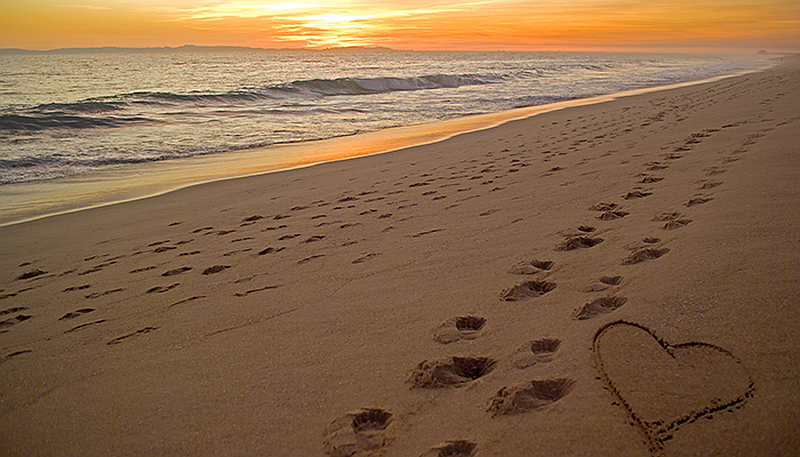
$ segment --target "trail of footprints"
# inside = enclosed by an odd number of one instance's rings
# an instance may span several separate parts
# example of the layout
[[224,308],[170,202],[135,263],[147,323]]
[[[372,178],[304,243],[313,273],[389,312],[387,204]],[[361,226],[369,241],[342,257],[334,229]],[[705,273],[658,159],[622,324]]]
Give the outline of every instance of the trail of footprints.
[[[346,414],[335,420],[327,430],[324,443],[326,453],[332,456],[351,456],[378,450],[390,444],[386,432],[393,416],[390,411],[368,408]],[[409,372],[406,381],[413,389],[439,389],[464,387],[490,374],[501,361],[485,356],[450,356],[439,359],[422,361]],[[484,406],[490,417],[530,412],[545,408],[570,394],[577,382],[567,376],[542,379],[534,379],[501,388]],[[500,291],[499,299],[503,301],[518,301],[534,299],[555,290],[558,284],[546,279],[555,262],[548,259],[532,259],[518,262],[510,267],[508,274],[532,277]],[[594,298],[573,310],[570,317],[576,321],[586,321],[609,315],[626,304],[627,298],[617,294],[624,280],[622,275],[601,275],[585,292],[590,293],[611,290],[611,292]],[[443,345],[479,338],[488,326],[488,319],[482,316],[468,314],[447,319],[433,330],[433,342]],[[546,364],[555,358],[562,343],[558,337],[542,337],[522,343],[510,356],[510,363],[520,371],[538,364]],[[647,172],[669,169],[668,161],[677,160],[719,129],[710,129],[692,135],[672,152],[664,155],[664,162],[649,162],[644,164],[645,172],[639,175],[637,184],[655,185],[666,179]],[[620,265],[625,266],[656,260],[670,252],[669,248],[662,245],[660,237],[650,236],[629,246],[629,254],[621,258]],[[554,247],[554,252],[590,249],[604,242],[594,226],[581,225],[564,233],[564,240]],[[479,444],[468,440],[451,440],[431,447],[422,457],[474,456]],[[630,215],[616,202],[600,202],[589,207],[598,221],[615,221]],[[678,211],[667,211],[654,216],[652,221],[659,224],[661,230],[672,231],[694,222]],[[638,187],[620,197],[624,200],[644,199],[653,194],[654,190]],[[695,194],[682,205],[689,208],[712,201],[713,197]],[[697,190],[703,192],[721,185],[721,181],[702,179]],[[726,171],[721,167],[706,169],[706,177],[713,177]],[[652,452],[657,455],[661,449],[650,446]]]
[[[83,259],[89,265],[61,273],[82,278],[80,284],[64,289],[62,293],[82,293],[86,300],[136,293],[122,288],[94,290],[91,279],[108,268],[122,267],[124,259],[148,258],[150,262],[139,262],[128,274],[180,280],[184,275],[225,276],[225,271],[236,267],[235,257],[247,254],[263,259],[284,255],[303,246],[327,245],[326,249],[358,245],[359,237],[334,243],[331,230],[351,231],[362,225],[351,216],[338,216],[344,212],[355,212],[356,216],[374,218],[386,224],[380,233],[395,232],[409,216],[402,210],[421,204],[442,204],[445,211],[459,206],[459,202],[480,197],[481,192],[498,192],[511,185],[514,174],[529,165],[505,148],[507,164],[487,153],[487,161],[465,161],[462,168],[452,167],[434,174],[424,173],[394,183],[374,182],[373,188],[384,186],[380,196],[375,189],[297,205],[267,215],[255,214],[242,218],[237,227],[219,228],[204,226],[184,230],[184,236],[154,241],[127,255],[104,254]],[[381,449],[391,443],[385,432],[392,422],[392,412],[376,408],[367,408],[343,414],[325,430],[324,450],[331,456],[349,456]],[[425,359],[410,370],[406,382],[414,389],[459,388],[491,374],[500,361],[485,356]],[[490,417],[535,411],[561,400],[576,387],[570,378],[531,379],[519,384],[503,387],[483,405]],[[710,129],[694,133],[657,160],[646,161],[633,189],[619,197],[626,202],[648,201],[673,161],[681,160],[710,135],[738,125],[726,125],[719,129]],[[519,302],[536,299],[557,289],[557,283],[547,278],[556,262],[546,258],[524,260],[509,267],[508,274],[526,278],[500,291],[500,301]],[[619,275],[600,275],[584,292],[606,292],[575,308],[569,317],[577,322],[601,318],[624,306],[628,300],[618,293],[625,280]],[[480,338],[490,324],[487,317],[468,314],[448,319],[433,330],[433,342],[444,345]],[[563,342],[558,338],[543,335],[519,345],[508,358],[511,365],[520,370],[554,360]],[[683,205],[687,210],[714,200],[707,192],[723,184],[717,177],[764,133],[748,136],[734,153],[723,158],[720,166],[708,167],[694,194]],[[202,266],[171,263],[204,257],[201,251],[190,247],[199,237],[224,240],[240,248],[223,254],[230,262]],[[592,249],[605,241],[595,226],[586,224],[563,232],[564,239],[553,248],[554,253]],[[654,261],[670,252],[657,237],[646,237],[619,260],[622,267]],[[63,314],[58,321],[77,323],[62,332],[68,334],[109,322],[100,316],[102,309],[83,306]],[[423,456],[473,456],[479,445],[468,440],[451,440],[435,445]],[[617,203],[605,201],[588,208],[597,224],[613,224],[632,214]],[[0,334],[34,317],[26,307],[10,307],[0,310]],[[652,217],[660,231],[678,230],[694,222],[679,211],[666,211]],[[106,341],[113,347],[159,329],[159,325],[148,325]],[[181,289],[178,281],[153,285],[137,293],[144,295],[169,294]],[[28,283],[52,276],[46,270],[28,266],[15,280]],[[281,284],[261,284],[235,291],[233,295],[240,298],[277,289]],[[603,143],[626,133],[629,129],[570,146],[570,151]],[[327,258],[320,250],[293,259],[298,265],[311,265]],[[364,251],[353,253],[352,265],[366,264],[381,253]],[[166,309],[190,305],[209,297],[201,294],[175,300]],[[293,222],[301,217],[313,222],[311,234],[292,230]],[[545,162],[562,155],[548,151],[548,144],[538,139],[532,147],[543,152]],[[403,235],[412,239],[436,235],[445,229],[435,227]],[[14,297],[30,289],[22,288],[13,293],[0,289],[0,300]],[[31,351],[23,349],[4,356],[1,362]],[[555,165],[542,176],[550,176],[564,168]],[[182,221],[168,224],[174,230],[182,228]],[[599,122],[591,125],[599,131],[608,127]],[[495,210],[488,209],[477,216],[491,216]],[[647,124],[662,122],[663,115]],[[273,241],[265,243],[263,237],[270,236]]]

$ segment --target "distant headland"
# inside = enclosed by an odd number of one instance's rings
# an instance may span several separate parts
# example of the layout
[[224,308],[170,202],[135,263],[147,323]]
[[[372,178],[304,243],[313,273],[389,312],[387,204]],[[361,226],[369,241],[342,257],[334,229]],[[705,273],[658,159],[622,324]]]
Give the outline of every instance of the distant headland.
[[360,51],[369,52],[388,52],[396,50],[385,47],[336,47],[316,49],[310,48],[266,48],[231,46],[208,46],[184,45],[177,47],[99,47],[77,48],[63,48],[47,50],[31,50],[15,48],[0,49],[0,55],[48,54],[52,55],[65,54],[97,54],[130,53],[179,52],[242,52],[285,51],[301,52],[306,51],[340,52],[345,51],[356,52]]

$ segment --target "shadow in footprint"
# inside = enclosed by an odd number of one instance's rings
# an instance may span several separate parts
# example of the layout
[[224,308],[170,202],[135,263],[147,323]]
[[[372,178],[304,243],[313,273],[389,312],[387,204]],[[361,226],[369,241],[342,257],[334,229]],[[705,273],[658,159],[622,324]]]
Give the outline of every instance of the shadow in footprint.
[[606,221],[609,220],[613,220],[622,218],[628,215],[629,213],[624,211],[616,210],[611,211],[606,211],[597,216],[596,215],[597,219]]
[[537,297],[547,293],[555,289],[557,284],[545,281],[527,281],[504,290],[500,294],[500,298],[505,301],[514,301],[530,297]]
[[498,392],[490,401],[488,410],[494,416],[521,413],[534,410],[538,410],[554,403],[569,394],[574,387],[575,382],[570,379],[561,378],[545,380],[535,380],[517,386],[501,388]]
[[437,327],[434,332],[434,341],[443,344],[448,344],[463,339],[473,339],[477,338],[485,327],[487,321],[483,317],[471,315],[460,316],[449,319]]
[[525,368],[540,363],[544,363],[552,361],[555,357],[555,353],[559,348],[561,344],[560,340],[556,338],[545,338],[541,339],[529,341],[520,346],[512,355],[512,363],[518,368]]
[[59,320],[67,320],[76,318],[85,314],[93,312],[95,310],[92,308],[83,308],[70,312],[59,318]]
[[603,239],[598,237],[578,236],[571,236],[567,238],[554,249],[557,251],[567,251],[576,249],[589,248],[593,247],[603,242]]
[[573,318],[577,320],[582,320],[591,319],[606,314],[610,313],[624,305],[627,301],[627,298],[618,296],[609,296],[605,297],[600,297],[584,305],[573,312]]
[[644,192],[640,191],[636,190],[638,191],[631,191],[627,193],[623,196],[623,199],[634,199],[643,198],[648,196],[652,194],[652,192]]
[[645,248],[643,249],[639,249],[632,253],[622,261],[622,265],[630,265],[640,263],[648,260],[655,259],[659,258],[668,252],[669,252],[669,248]]
[[407,378],[407,382],[416,388],[432,388],[457,387],[483,377],[492,371],[496,364],[495,360],[485,357],[459,357],[455,356],[441,360],[420,362]]
[[432,447],[428,452],[426,452],[419,457],[471,457],[475,455],[477,447],[477,444],[473,442],[465,440],[450,440]]
[[551,261],[531,260],[533,261],[522,261],[516,264],[510,268],[509,273],[514,274],[534,274],[546,270],[550,270],[555,263]]
[[388,441],[385,437],[385,431],[391,423],[392,416],[390,412],[377,408],[364,408],[347,413],[331,422],[325,430],[324,452],[332,457],[345,457],[377,451],[387,445]]

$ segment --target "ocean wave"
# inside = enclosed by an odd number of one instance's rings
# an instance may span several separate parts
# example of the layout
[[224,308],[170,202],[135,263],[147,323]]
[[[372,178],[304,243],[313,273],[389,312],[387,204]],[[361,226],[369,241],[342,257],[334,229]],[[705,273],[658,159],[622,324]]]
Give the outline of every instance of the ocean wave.
[[283,90],[295,90],[325,96],[356,95],[364,95],[400,91],[426,90],[501,83],[502,79],[498,77],[488,77],[476,75],[458,75],[438,74],[415,77],[394,77],[360,78],[318,79],[295,81],[283,86],[278,86],[274,89]]
[[62,129],[81,129],[118,127],[133,122],[147,121],[145,117],[135,116],[119,117],[115,116],[99,117],[75,115],[61,112],[53,113],[11,114],[0,115],[0,131],[38,131]]

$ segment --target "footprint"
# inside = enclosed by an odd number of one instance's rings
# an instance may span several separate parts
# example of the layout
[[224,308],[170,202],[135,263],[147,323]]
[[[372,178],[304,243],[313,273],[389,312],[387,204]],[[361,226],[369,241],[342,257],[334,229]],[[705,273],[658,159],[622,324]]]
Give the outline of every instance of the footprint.
[[557,284],[545,281],[527,281],[516,285],[511,288],[503,290],[500,294],[500,298],[505,301],[514,301],[530,297],[537,297],[545,294],[555,289]]
[[594,238],[586,236],[571,236],[566,238],[563,242],[556,246],[555,250],[560,251],[567,251],[582,248],[591,248],[604,241],[602,240],[604,239],[597,237]]
[[89,326],[95,325],[106,322],[106,320],[105,319],[101,319],[92,322],[81,324],[71,328],[71,329],[64,331],[64,334],[67,334]]
[[656,237],[646,237],[642,239],[644,243],[653,244],[658,243],[662,240],[660,238]]
[[34,278],[43,275],[45,275],[47,272],[43,270],[39,269],[33,269],[22,274],[15,278],[17,280],[25,280]]
[[285,247],[276,248],[272,247],[268,247],[258,252],[259,253],[256,254],[260,256],[279,252],[285,249],[283,248]]
[[434,332],[434,341],[443,344],[448,344],[463,339],[469,340],[477,338],[485,327],[486,319],[482,317],[473,315],[460,316],[449,319],[437,327]]
[[325,256],[324,254],[319,254],[317,255],[313,255],[302,259],[297,262],[298,265],[304,264],[309,262],[315,259],[321,258]]
[[180,285],[178,284],[180,283],[174,283],[167,286],[156,286],[149,289],[145,292],[146,294],[155,293],[164,293]]
[[417,238],[427,235],[443,231],[445,229],[431,229],[433,230],[422,231],[424,232],[419,232],[413,235],[410,237]]
[[117,289],[113,289],[102,292],[96,292],[85,296],[86,299],[93,299],[112,294],[121,292],[125,290],[124,288],[115,288]]
[[533,365],[537,363],[545,363],[553,360],[556,352],[560,348],[561,341],[556,338],[545,338],[536,340],[529,341],[520,346],[511,356],[512,363],[518,368],[525,368]]
[[26,307],[13,307],[0,311],[0,316],[8,314],[11,314],[26,310],[28,308]]
[[533,260],[531,261],[523,261],[518,263],[511,267],[508,273],[515,274],[534,274],[543,271],[551,269],[555,262],[549,261]]
[[631,191],[626,193],[622,198],[627,200],[628,199],[632,199],[643,198],[648,196],[652,194],[652,192],[644,192],[640,191],[636,190],[638,191]]
[[324,452],[332,457],[346,457],[376,452],[388,445],[389,441],[385,436],[385,431],[391,423],[392,414],[382,409],[376,408],[364,408],[347,413],[333,421],[325,428]]
[[601,213],[601,214],[595,217],[600,220],[613,220],[617,219],[622,218],[628,215],[629,213],[624,211],[618,210],[614,210],[612,211],[606,211]]
[[20,314],[12,318],[7,319],[0,322],[0,328],[9,327],[16,324],[27,320],[32,317],[29,315]]
[[252,215],[254,216],[247,217],[242,220],[243,224],[244,223],[250,222],[251,223],[264,218],[262,217],[264,216],[256,215]]
[[517,386],[501,388],[498,392],[490,401],[488,410],[493,416],[521,413],[533,410],[539,410],[559,400],[569,394],[574,387],[575,382],[570,379],[561,378],[557,379],[535,380]]
[[590,233],[595,231],[596,229],[595,227],[591,226],[582,225],[578,227],[577,230],[586,233]]
[[111,340],[106,344],[110,345],[114,345],[118,344],[127,339],[135,336],[151,332],[158,329],[160,327],[146,327],[129,334],[125,335],[115,338]]
[[650,176],[646,176],[639,180],[639,183],[645,184],[649,184],[659,182],[663,180],[665,178],[661,177]]
[[75,286],[70,287],[63,289],[62,293],[63,292],[69,292],[87,289],[91,287],[89,284],[83,284],[85,285]]
[[85,314],[93,312],[95,310],[92,308],[82,308],[71,312],[70,312],[59,318],[59,320],[64,320],[73,319],[81,316]]
[[605,297],[600,297],[584,305],[573,312],[573,318],[577,320],[583,320],[595,318],[601,315],[610,313],[622,306],[628,301],[625,297],[615,296],[609,296]]
[[617,209],[619,205],[615,203],[610,203],[600,202],[590,207],[589,209],[593,211],[611,211]]
[[681,213],[677,212],[664,212],[654,217],[653,220],[658,222],[669,221],[675,220],[681,217]]
[[620,284],[622,280],[622,276],[602,276],[599,278],[599,282],[609,285],[618,285]]
[[359,264],[363,263],[367,260],[375,257],[379,255],[378,253],[368,253],[356,259],[351,262],[353,264]]
[[170,308],[187,303],[195,300],[207,298],[206,296],[193,296],[179,301],[171,304],[167,307]]
[[192,267],[184,266],[182,266],[182,267],[164,272],[161,276],[165,277],[174,276],[183,273],[192,269]]
[[423,361],[411,372],[407,379],[408,383],[417,388],[432,388],[457,387],[469,383],[486,375],[494,369],[497,361],[486,357],[454,357],[433,361]]
[[279,288],[281,286],[275,285],[268,285],[270,286],[265,286],[260,288],[252,289],[248,290],[244,292],[235,293],[234,295],[237,297],[244,297],[250,294],[267,290],[270,290]]
[[662,227],[662,229],[667,230],[672,230],[680,228],[686,226],[693,221],[690,219],[675,219],[677,220],[672,220],[665,223]]
[[704,190],[711,189],[716,187],[722,184],[722,182],[709,181],[705,181],[699,189]]
[[705,203],[714,199],[710,197],[706,198],[707,197],[696,197],[689,200],[689,201],[684,204],[684,206],[689,207]]
[[431,449],[420,456],[421,457],[472,457],[476,454],[477,444],[471,441],[463,440],[450,440],[432,447]]
[[647,260],[656,259],[660,257],[669,252],[669,248],[643,248],[635,251],[623,260],[621,264],[626,265],[636,264]]
[[216,274],[229,268],[231,267],[228,265],[215,265],[205,269],[202,273],[204,275]]

